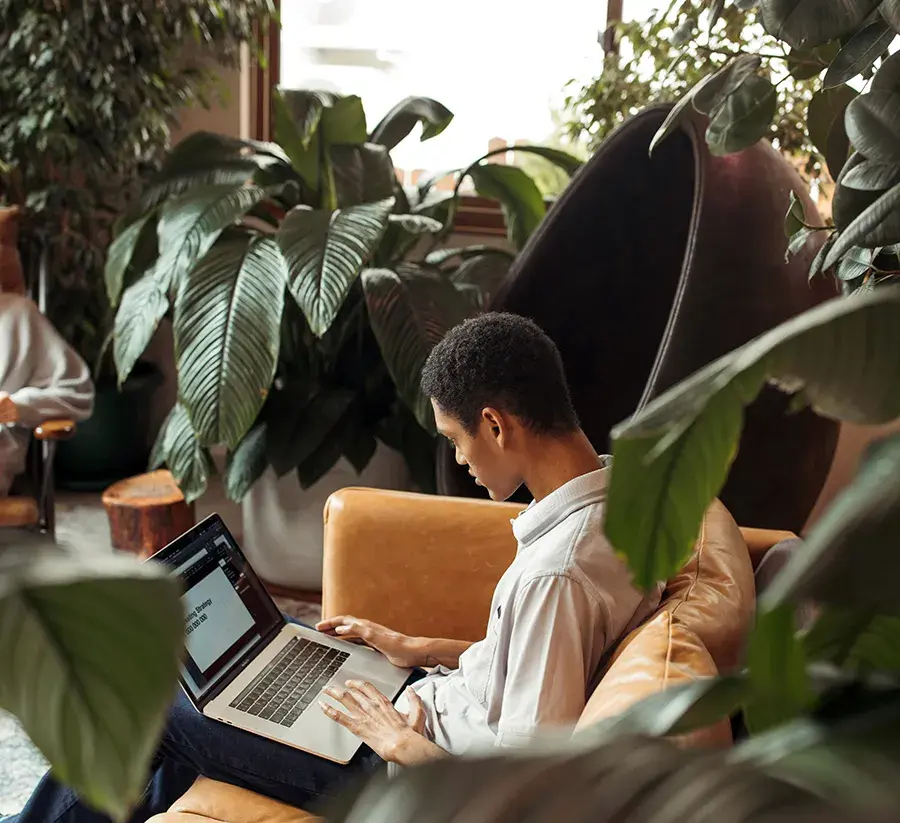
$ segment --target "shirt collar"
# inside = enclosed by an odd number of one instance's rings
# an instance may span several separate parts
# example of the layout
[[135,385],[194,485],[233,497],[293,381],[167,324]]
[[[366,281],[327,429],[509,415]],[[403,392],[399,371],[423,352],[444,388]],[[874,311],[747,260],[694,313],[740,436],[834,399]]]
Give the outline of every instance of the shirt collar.
[[612,460],[610,455],[599,455],[601,468],[575,478],[560,487],[539,502],[533,502],[511,522],[514,534],[520,546],[524,547],[537,540],[573,513],[587,506],[601,502],[605,499]]

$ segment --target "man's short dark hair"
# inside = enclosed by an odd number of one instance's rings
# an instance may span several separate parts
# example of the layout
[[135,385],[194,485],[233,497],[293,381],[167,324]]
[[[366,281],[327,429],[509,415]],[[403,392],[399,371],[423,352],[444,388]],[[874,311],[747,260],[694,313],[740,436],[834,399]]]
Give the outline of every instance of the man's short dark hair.
[[561,433],[573,431],[578,425],[558,349],[548,336],[530,319],[509,313],[487,313],[466,321],[450,330],[431,352],[422,371],[422,389],[443,411],[456,419],[470,434],[474,433],[483,408],[490,406],[514,414],[528,427],[539,433]]

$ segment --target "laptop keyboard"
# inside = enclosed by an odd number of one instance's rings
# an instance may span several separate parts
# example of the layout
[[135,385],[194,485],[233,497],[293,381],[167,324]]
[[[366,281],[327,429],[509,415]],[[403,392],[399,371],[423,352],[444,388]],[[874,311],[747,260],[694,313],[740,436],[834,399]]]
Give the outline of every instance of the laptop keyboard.
[[232,708],[289,728],[313,701],[349,656],[347,653],[319,643],[296,637],[288,642],[285,647],[253,681],[229,704]]

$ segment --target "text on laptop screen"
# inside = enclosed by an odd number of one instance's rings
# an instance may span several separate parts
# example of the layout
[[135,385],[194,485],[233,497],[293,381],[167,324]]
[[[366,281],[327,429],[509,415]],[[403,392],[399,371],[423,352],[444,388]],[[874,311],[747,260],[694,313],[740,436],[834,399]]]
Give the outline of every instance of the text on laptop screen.
[[165,560],[183,581],[184,593],[182,597],[186,617],[185,634],[186,653],[182,668],[183,682],[196,701],[201,700],[245,655],[257,643],[282,621],[259,580],[249,567],[244,556],[220,521],[213,521],[209,528],[199,533],[196,538]]

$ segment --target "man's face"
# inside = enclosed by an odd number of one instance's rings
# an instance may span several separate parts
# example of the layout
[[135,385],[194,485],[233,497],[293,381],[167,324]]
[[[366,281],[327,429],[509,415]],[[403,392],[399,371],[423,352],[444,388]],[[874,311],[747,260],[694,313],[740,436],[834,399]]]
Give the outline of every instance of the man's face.
[[512,446],[514,422],[508,417],[489,407],[483,410],[473,434],[469,434],[459,420],[446,413],[432,400],[436,424],[438,432],[449,440],[455,451],[455,457],[458,464],[467,467],[476,484],[486,488],[492,500],[502,501],[510,498],[524,481]]

